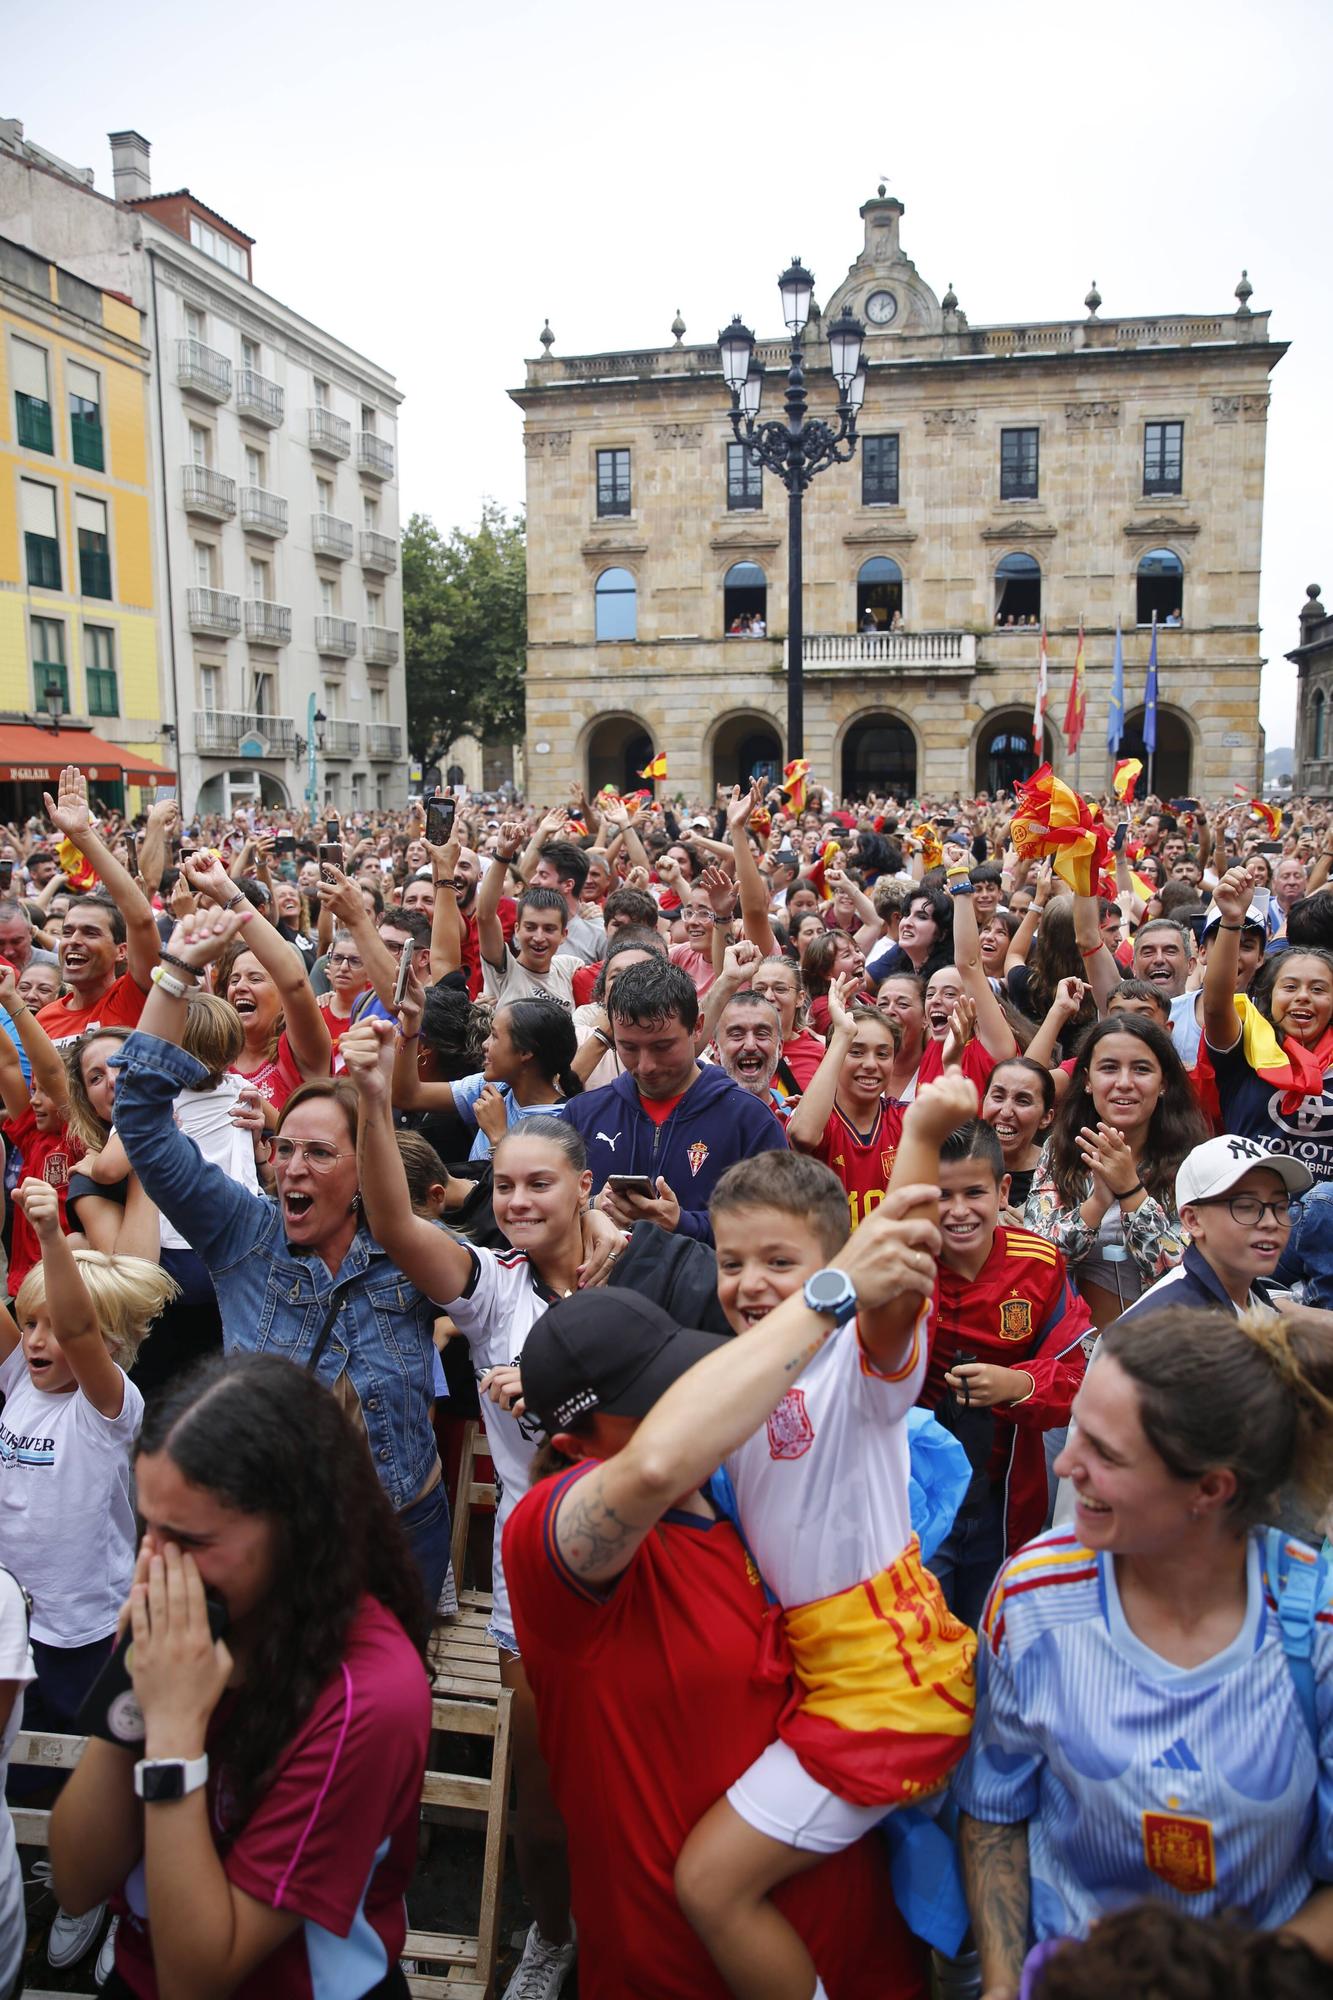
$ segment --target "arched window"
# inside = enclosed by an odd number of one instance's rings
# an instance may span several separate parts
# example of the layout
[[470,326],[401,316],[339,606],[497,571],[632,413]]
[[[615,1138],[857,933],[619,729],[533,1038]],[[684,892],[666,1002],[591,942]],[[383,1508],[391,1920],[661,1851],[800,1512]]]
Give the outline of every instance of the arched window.
[[916,744],[910,728],[889,713],[882,712],[858,720],[847,732],[842,747],[842,791],[848,797],[865,798],[870,791],[903,799],[910,797],[916,790]]
[[1003,557],[996,567],[995,626],[1000,629],[1040,626],[1041,617],[1041,569],[1036,559],[1025,552],[1013,552]]
[[1155,613],[1158,625],[1180,625],[1182,621],[1184,567],[1179,557],[1169,549],[1159,548],[1148,551],[1139,561],[1137,573],[1137,624],[1151,625]]
[[729,636],[767,636],[767,583],[765,571],[757,563],[742,561],[731,566],[724,577],[724,632]]
[[598,575],[595,587],[595,636],[597,641],[634,641],[637,635],[637,587],[632,573],[622,568],[610,568]]
[[1325,755],[1325,736],[1326,720],[1325,697],[1322,690],[1315,690],[1312,700],[1312,738],[1310,755],[1314,759],[1322,759]]
[[857,629],[865,632],[890,630],[896,615],[901,623],[903,604],[903,581],[901,569],[893,558],[875,557],[867,560],[860,568],[857,578]]
[[448,787],[452,789],[462,786],[465,782],[465,773],[463,767],[457,764],[451,764],[446,773],[445,781]]
[[1040,758],[1035,754],[1032,738],[1032,716],[1027,710],[1009,709],[990,718],[977,740],[975,779],[977,790],[993,797],[1013,790],[1015,784],[1031,777],[1039,763],[1051,759],[1051,737],[1049,729],[1043,729],[1043,750]]

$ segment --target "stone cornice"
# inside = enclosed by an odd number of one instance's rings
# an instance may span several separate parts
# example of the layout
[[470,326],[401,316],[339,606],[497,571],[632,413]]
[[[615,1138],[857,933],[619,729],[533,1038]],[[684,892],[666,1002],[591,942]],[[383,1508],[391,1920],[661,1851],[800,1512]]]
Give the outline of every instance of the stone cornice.
[[1162,538],[1187,538],[1195,536],[1201,531],[1198,522],[1184,522],[1166,515],[1158,515],[1146,520],[1126,523],[1123,532],[1127,537],[1151,539]]
[[1053,525],[1041,526],[1019,517],[1013,520],[981,529],[981,539],[990,542],[1018,540],[1031,541],[1045,541],[1054,539],[1059,530]]
[[919,539],[916,532],[906,527],[882,526],[870,526],[850,530],[841,537],[844,545],[852,547],[886,544],[910,544]]

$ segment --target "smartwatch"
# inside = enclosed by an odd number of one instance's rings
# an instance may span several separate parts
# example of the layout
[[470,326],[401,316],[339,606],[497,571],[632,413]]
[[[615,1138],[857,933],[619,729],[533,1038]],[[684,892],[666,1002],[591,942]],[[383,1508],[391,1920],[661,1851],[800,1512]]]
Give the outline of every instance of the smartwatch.
[[857,1307],[857,1295],[854,1287],[844,1271],[826,1266],[815,1272],[807,1279],[803,1288],[803,1299],[808,1308],[817,1313],[831,1315],[840,1327],[856,1314]]
[[209,1760],[206,1753],[194,1759],[141,1759],[134,1766],[134,1787],[136,1795],[146,1803],[169,1802],[178,1800],[203,1787],[207,1780],[209,1769]]

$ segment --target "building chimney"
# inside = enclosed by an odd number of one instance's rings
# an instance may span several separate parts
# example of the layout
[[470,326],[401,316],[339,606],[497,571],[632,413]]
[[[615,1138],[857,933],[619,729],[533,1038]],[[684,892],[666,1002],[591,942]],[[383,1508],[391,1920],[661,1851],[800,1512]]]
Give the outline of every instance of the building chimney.
[[149,198],[152,193],[149,166],[150,143],[134,130],[124,130],[108,134],[112,155],[114,198],[119,202],[132,202]]

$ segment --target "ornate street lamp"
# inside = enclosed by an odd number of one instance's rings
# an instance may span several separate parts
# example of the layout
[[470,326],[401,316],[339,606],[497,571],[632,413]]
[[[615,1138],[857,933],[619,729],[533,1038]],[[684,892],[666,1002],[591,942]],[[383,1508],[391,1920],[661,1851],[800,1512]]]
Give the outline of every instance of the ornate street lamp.
[[839,392],[836,427],[820,418],[807,418],[802,339],[810,315],[814,280],[797,258],[778,280],[784,321],[791,336],[790,363],[784,400],[785,420],[759,421],[765,371],[754,355],[755,337],[738,316],[718,335],[724,378],[732,395],[731,419],[736,440],[746,449],[750,462],[772,471],[784,484],[788,497],[788,703],[786,760],[803,757],[803,630],[802,497],[815,475],[834,463],[845,463],[854,455],[857,419],[864,398],[866,371],[861,352],[865,329],[846,306],[828,328],[831,367]]
[[44,689],[44,699],[50,726],[54,734],[58,734],[62,715],[64,710],[64,692],[60,683],[53,675],[47,682]]

